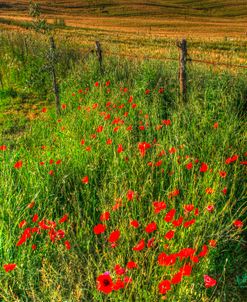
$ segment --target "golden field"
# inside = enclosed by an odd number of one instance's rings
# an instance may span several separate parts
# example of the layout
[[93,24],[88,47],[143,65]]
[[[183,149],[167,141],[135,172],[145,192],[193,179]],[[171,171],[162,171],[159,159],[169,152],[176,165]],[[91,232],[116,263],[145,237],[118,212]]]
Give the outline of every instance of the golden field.
[[[214,1],[210,0],[204,1],[171,1],[167,0],[147,1],[80,1],[76,0],[68,1],[50,1],[40,0],[43,16],[52,25],[58,18],[64,20],[66,26],[54,30],[56,34],[72,40],[87,49],[93,48],[95,39],[101,41],[105,52],[109,51],[123,55],[132,55],[140,57],[149,56],[161,59],[178,57],[178,50],[175,43],[182,38],[187,38],[189,45],[189,54],[191,58],[234,64],[240,64],[245,65],[247,61],[246,49],[247,45],[247,5],[245,1]],[[25,30],[21,24],[31,22],[28,12],[28,1],[15,1],[11,0],[0,5],[0,28],[19,30]],[[1,21],[9,20],[14,23],[8,24]]]

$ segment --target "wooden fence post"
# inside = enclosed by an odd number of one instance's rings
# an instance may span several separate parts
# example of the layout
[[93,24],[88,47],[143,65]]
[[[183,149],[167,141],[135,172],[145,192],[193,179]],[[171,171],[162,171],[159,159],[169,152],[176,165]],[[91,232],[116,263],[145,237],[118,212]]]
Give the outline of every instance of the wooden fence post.
[[179,45],[180,50],[179,67],[179,71],[180,89],[180,94],[181,100],[186,101],[187,97],[187,87],[186,83],[187,77],[186,70],[187,52],[187,43],[186,39],[182,39],[181,43]]
[[55,51],[56,47],[55,45],[54,38],[52,37],[50,37],[50,65],[53,84],[53,88],[55,96],[56,104],[56,110],[58,115],[62,114],[61,113],[61,108],[59,90],[59,86],[57,81],[55,65]]
[[102,74],[103,72],[103,59],[101,46],[99,41],[94,42],[96,43],[96,54],[97,54],[100,66],[100,70]]
[[0,82],[2,89],[4,88],[3,81],[3,76],[0,70]]

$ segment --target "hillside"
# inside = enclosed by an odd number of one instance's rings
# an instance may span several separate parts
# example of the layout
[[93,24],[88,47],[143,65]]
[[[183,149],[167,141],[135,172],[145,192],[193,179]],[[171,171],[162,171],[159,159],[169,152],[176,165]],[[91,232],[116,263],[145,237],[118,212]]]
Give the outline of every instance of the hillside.
[[[47,14],[70,14],[75,15],[82,14],[110,16],[148,16],[152,15],[171,16],[188,16],[231,17],[247,16],[247,3],[243,0],[237,0],[233,2],[229,0],[222,0],[218,1],[214,0],[206,0],[202,1],[192,0],[153,0],[145,1],[137,0],[133,1],[129,0],[103,0],[95,1],[76,0],[66,1],[58,0],[52,1],[40,0],[38,1],[42,6],[43,12]],[[14,0],[6,0],[0,3],[0,13],[13,12],[20,12],[25,13],[28,8],[29,1],[27,0],[18,1]]]

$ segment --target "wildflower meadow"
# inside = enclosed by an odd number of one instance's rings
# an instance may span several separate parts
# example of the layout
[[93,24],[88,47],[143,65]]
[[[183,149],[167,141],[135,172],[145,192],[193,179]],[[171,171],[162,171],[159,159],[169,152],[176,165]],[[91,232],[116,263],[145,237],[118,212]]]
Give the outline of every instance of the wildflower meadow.
[[45,68],[47,41],[24,33],[13,36],[0,36],[3,45],[0,60],[1,81],[0,90],[0,301],[7,302],[27,301],[44,302],[104,302],[151,301],[188,302],[247,302],[246,171],[247,158],[246,141],[246,125],[247,75],[245,70],[235,73],[231,70],[194,65],[187,66],[187,99],[182,101],[179,91],[177,62],[167,62],[151,59],[134,59],[103,55],[102,67],[93,55],[80,59],[80,48],[69,49],[70,41],[59,44],[61,37],[55,35],[59,61],[54,63],[57,73],[60,97],[60,114],[56,110],[50,75]]

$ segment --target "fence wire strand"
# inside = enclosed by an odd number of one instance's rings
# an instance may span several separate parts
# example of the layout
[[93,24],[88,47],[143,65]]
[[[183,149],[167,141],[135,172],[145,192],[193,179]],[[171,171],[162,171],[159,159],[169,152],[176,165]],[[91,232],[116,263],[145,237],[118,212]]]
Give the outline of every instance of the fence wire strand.
[[[141,59],[153,60],[162,61],[174,61],[178,62],[178,60],[179,58],[164,57],[160,58],[149,56],[141,56],[119,53],[112,52],[108,51],[103,51],[104,54],[106,54],[114,56],[126,57],[140,60]],[[247,65],[243,65],[231,64],[227,63],[219,62],[208,61],[190,58],[189,59],[188,57],[187,62],[193,63],[193,62],[205,64],[210,65],[219,66],[223,66],[231,68],[240,68],[247,69]]]

